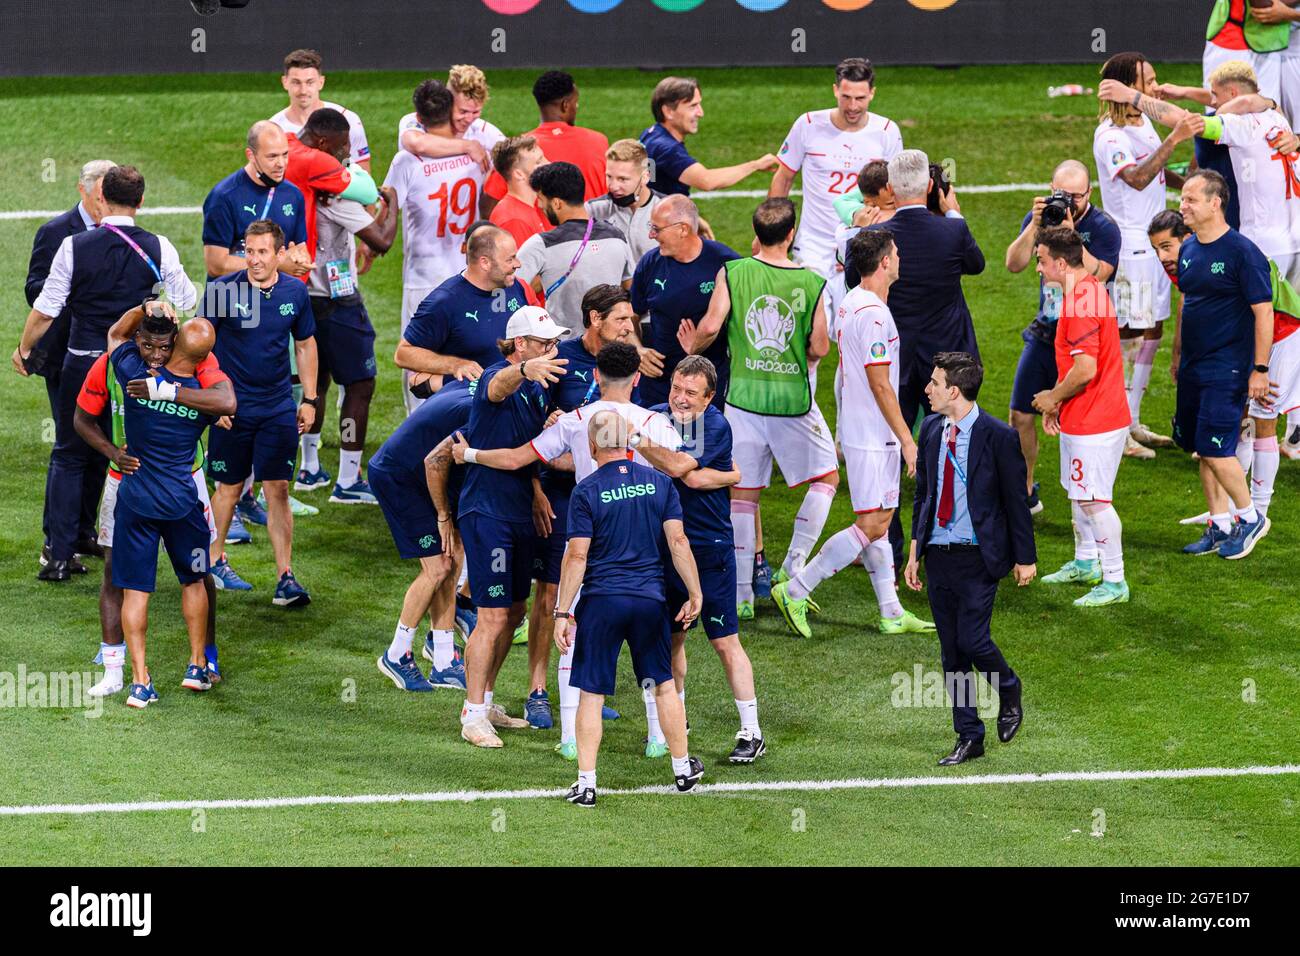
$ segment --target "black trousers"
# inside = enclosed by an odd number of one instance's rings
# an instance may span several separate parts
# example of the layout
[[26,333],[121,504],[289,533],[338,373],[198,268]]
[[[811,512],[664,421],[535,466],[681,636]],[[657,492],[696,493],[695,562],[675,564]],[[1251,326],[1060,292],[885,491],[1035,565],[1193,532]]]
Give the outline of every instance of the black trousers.
[[992,639],[990,625],[999,582],[989,574],[978,550],[948,550],[932,546],[925,551],[927,592],[940,643],[946,685],[953,702],[953,728],[961,739],[983,741],[984,726],[977,709],[974,674],[978,674],[996,687],[1002,704],[1019,702],[1021,690],[1020,681]]
[[71,560],[77,539],[93,532],[99,502],[106,476],[107,460],[82,440],[75,430],[74,419],[77,398],[86,376],[97,357],[68,354],[65,358],[59,377],[58,390],[54,409],[55,439],[46,486],[45,522],[52,560]]

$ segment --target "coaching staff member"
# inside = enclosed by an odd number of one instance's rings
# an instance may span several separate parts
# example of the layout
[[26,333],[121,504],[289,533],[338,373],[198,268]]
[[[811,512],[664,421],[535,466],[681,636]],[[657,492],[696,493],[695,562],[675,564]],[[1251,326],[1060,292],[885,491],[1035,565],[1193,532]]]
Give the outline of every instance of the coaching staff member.
[[1024,496],[1025,466],[1016,431],[979,408],[975,401],[982,383],[983,367],[967,352],[938,353],[926,393],[935,414],[924,421],[919,439],[911,549],[904,579],[913,590],[923,589],[918,573],[920,557],[926,560],[930,602],[940,642],[946,685],[953,704],[953,724],[959,738],[953,751],[938,762],[944,767],[984,755],[984,726],[976,711],[974,667],[999,693],[998,737],[1009,743],[1022,722],[1022,683],[991,638],[990,625],[999,580],[1013,569],[1018,586],[1029,585],[1037,571],[1032,519]]
[[[653,687],[661,725],[668,742],[677,790],[684,792],[693,788],[703,775],[703,763],[688,754],[684,706],[676,691],[671,664],[671,642],[661,546],[663,541],[688,595],[675,618],[687,628],[699,614],[703,598],[697,569],[683,525],[681,503],[671,478],[629,459],[628,424],[620,414],[607,410],[595,413],[588,427],[590,450],[598,469],[578,484],[571,499],[568,528],[568,547],[563,564],[555,621],[555,642],[562,654],[574,648],[570,684],[582,690],[577,717],[578,779],[566,797],[572,803],[594,807],[596,795],[596,760],[601,738],[604,697],[614,692],[618,658],[624,641],[628,643],[636,678],[643,688]],[[580,584],[584,593],[577,609],[577,637],[569,628],[570,612]]]
[[[65,238],[95,228],[103,215],[100,186],[104,173],[115,165],[111,160],[92,160],[82,167],[77,187],[81,198],[77,205],[41,225],[35,234],[25,287],[25,293],[29,307],[34,305],[49,274],[53,258]],[[53,419],[57,419],[60,370],[66,353],[71,315],[65,309],[54,321],[35,347],[26,365],[29,372],[44,378]],[[78,530],[77,553],[101,557],[102,552],[95,539],[95,520],[100,492],[99,483],[83,483],[83,498]],[[42,522],[43,539],[42,564],[49,561],[48,471],[46,505]],[[82,573],[84,567],[74,558],[71,567],[74,573]]]
[[106,349],[108,330],[122,315],[153,293],[164,291],[178,312],[192,311],[197,295],[171,242],[134,225],[145,190],[144,176],[133,165],[109,168],[102,179],[103,217],[99,227],[64,238],[54,257],[48,277],[28,316],[14,364],[20,374],[28,374],[25,364],[43,334],[66,308],[71,314],[67,351],[60,373],[55,442],[47,488],[47,508],[50,519],[50,560],[37,576],[44,581],[68,580],[77,544],[85,481],[102,486],[106,460],[83,441],[74,428],[76,401],[88,370]]

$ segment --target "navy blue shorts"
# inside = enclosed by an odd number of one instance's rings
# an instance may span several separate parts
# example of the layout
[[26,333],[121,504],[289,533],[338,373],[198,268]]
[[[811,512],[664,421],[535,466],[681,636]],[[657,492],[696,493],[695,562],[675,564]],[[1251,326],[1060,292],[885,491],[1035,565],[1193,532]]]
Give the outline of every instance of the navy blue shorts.
[[531,574],[533,579],[552,584],[559,584],[563,557],[567,542],[567,517],[569,505],[569,493],[565,491],[556,491],[547,487],[546,492],[556,516],[552,521],[552,532],[548,537],[535,537],[532,559]]
[[624,640],[628,644],[637,681],[643,687],[647,681],[656,686],[672,679],[669,619],[663,603],[655,598],[629,595],[588,595],[584,593],[575,611],[577,629],[569,684],[590,693],[609,695],[614,693],[618,660]]
[[399,555],[403,559],[434,557],[443,553],[443,546],[438,527],[437,514],[422,475],[418,478],[410,473],[392,474],[372,463],[366,471],[369,483],[388,525]]
[[1041,414],[1033,407],[1032,400],[1038,392],[1052,389],[1059,379],[1053,346],[1031,335],[1027,335],[1015,373],[1010,404],[1012,410],[1028,414]]
[[311,303],[316,324],[316,335],[319,374],[327,374],[335,382],[344,386],[357,382],[375,378],[377,369],[374,348],[376,334],[360,296],[336,300],[313,295]]
[[[736,600],[736,584],[737,578],[734,547],[730,545],[699,547],[692,545],[701,585],[703,600],[701,613],[697,621],[703,623],[705,634],[711,641],[739,633]],[[686,589],[670,559],[665,558],[665,579],[667,598],[666,607],[674,632],[681,630],[680,623],[674,620],[688,596]]]
[[230,430],[213,425],[209,428],[208,473],[213,481],[224,484],[241,484],[253,472],[259,481],[281,481],[293,478],[298,452],[298,434],[296,408],[288,404],[283,410],[269,415],[236,413]]
[[181,584],[189,584],[203,580],[208,575],[210,533],[203,505],[197,499],[188,514],[178,519],[157,519],[140,516],[119,497],[114,512],[112,578],[115,587],[143,592],[154,592],[156,579],[159,541],[164,544],[174,572]]
[[477,608],[505,608],[527,599],[530,593],[532,556],[537,537],[533,525],[505,521],[472,511],[460,517],[459,528],[464,547],[471,597]]
[[1173,420],[1173,437],[1179,446],[1189,452],[1195,452],[1203,457],[1223,458],[1235,455],[1247,394],[1247,383],[1234,381],[1194,382],[1180,377],[1177,383],[1176,411]]

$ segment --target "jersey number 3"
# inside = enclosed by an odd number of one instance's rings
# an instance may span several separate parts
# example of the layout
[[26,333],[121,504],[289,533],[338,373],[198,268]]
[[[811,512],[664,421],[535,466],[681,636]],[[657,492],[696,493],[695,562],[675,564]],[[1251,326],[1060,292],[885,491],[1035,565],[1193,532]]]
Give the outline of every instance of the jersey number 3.
[[[456,235],[464,234],[473,220],[477,205],[477,185],[474,180],[466,178],[457,181],[451,188],[449,199],[448,186],[445,182],[434,192],[427,195],[429,200],[438,202],[440,211],[438,219],[437,236],[442,239],[448,231]],[[457,217],[465,217],[459,225],[455,222],[448,223],[448,212]]]

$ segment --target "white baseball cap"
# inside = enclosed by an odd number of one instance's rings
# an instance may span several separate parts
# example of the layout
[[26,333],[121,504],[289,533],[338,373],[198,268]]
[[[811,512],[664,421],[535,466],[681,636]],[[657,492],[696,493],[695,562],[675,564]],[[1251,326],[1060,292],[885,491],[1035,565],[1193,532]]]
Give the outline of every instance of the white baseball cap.
[[572,331],[556,323],[546,310],[538,306],[527,305],[516,310],[508,321],[504,336],[509,339],[526,336],[546,340],[568,337]]

